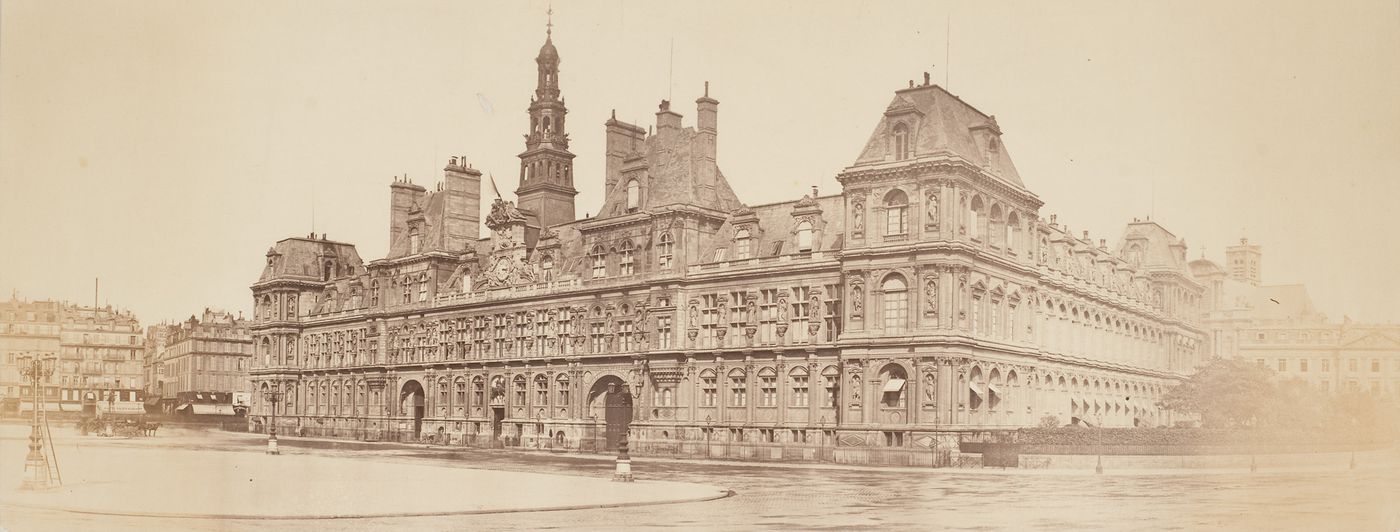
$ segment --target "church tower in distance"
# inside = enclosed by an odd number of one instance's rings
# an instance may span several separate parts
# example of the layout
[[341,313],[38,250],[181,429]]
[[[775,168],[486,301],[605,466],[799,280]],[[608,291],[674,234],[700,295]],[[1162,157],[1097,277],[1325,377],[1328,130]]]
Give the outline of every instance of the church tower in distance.
[[538,70],[537,88],[528,109],[530,117],[530,129],[526,137],[526,150],[519,155],[521,162],[520,184],[516,191],[520,207],[533,213],[542,228],[575,221],[575,197],[578,191],[574,188],[572,159],[576,156],[568,150],[568,137],[565,126],[566,106],[560,95],[558,75],[560,59],[552,40],[552,19],[547,26],[547,38],[536,59]]

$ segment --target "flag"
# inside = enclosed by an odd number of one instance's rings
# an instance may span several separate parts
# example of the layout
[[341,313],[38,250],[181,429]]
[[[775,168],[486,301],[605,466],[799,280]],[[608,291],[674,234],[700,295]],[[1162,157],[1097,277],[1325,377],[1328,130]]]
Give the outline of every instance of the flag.
[[497,199],[503,199],[499,191],[495,182],[493,174],[488,174],[489,176],[493,192]]

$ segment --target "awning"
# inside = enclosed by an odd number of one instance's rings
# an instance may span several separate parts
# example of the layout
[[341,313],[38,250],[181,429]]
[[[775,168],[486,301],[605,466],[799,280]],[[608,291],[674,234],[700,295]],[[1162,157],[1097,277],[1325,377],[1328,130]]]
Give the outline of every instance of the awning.
[[124,402],[122,403],[115,403],[109,412],[121,414],[145,414],[145,409],[143,403],[136,403]]
[[222,404],[193,404],[193,413],[197,415],[234,415],[234,411],[232,405]]
[[187,403],[176,408],[177,411],[181,411],[190,408],[191,404]]
[[972,392],[979,395],[985,395],[984,387],[983,383],[977,382],[970,382],[969,386]]
[[[44,402],[44,411],[49,412],[55,412],[62,411],[60,404],[56,402]],[[34,409],[32,401],[20,402],[20,411],[33,411]]]
[[907,382],[904,379],[893,378],[885,381],[883,388],[883,393],[893,393],[900,392]]
[[991,393],[1000,394],[1002,393],[998,386],[994,383],[990,383],[989,385],[988,383],[988,389]]

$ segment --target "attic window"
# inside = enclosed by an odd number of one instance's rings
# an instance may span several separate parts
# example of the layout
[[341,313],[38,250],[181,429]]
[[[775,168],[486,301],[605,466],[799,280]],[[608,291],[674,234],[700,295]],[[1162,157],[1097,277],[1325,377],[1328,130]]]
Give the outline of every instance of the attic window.
[[421,242],[421,237],[419,233],[415,232],[410,234],[410,238],[409,245],[410,249],[409,254],[416,254],[420,252]]
[[734,244],[735,242],[736,259],[746,259],[750,257],[750,247],[751,239],[749,229],[740,229],[735,233]]
[[894,144],[895,160],[904,160],[909,158],[910,154],[909,130],[907,125],[901,122],[895,125],[893,129]]
[[627,195],[627,207],[630,212],[639,208],[640,198],[640,189],[639,182],[635,179],[630,179],[626,185]]
[[807,221],[803,221],[797,225],[796,233],[797,247],[799,252],[808,252],[812,251],[812,239],[813,228],[811,222]]

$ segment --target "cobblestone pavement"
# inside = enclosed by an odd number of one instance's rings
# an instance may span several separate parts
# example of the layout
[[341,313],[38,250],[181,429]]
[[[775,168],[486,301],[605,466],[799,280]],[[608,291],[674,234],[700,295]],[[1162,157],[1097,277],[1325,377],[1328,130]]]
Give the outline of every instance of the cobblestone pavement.
[[[330,521],[205,521],[97,516],[5,507],[0,525],[10,530],[243,530],[255,526],[261,530],[488,530],[607,529],[624,527],[741,530],[761,529],[838,530],[861,528],[964,530],[1354,530],[1400,530],[1400,471],[1387,467],[1360,467],[1353,471],[1165,475],[1003,474],[993,475],[944,470],[921,471],[856,469],[751,467],[746,465],[642,461],[634,465],[639,478],[724,486],[734,490],[735,496],[712,501],[641,507],[458,516],[353,519]],[[370,447],[284,439],[283,450],[293,456],[369,459],[382,463],[450,469],[483,469],[607,477],[614,466],[609,462],[568,456],[480,450],[441,450],[399,445]],[[260,441],[247,435],[171,431],[148,439],[92,441],[91,446],[157,446],[192,451],[207,451],[213,461],[222,451],[255,455],[263,449]],[[425,492],[452,488],[424,484],[413,489]]]

